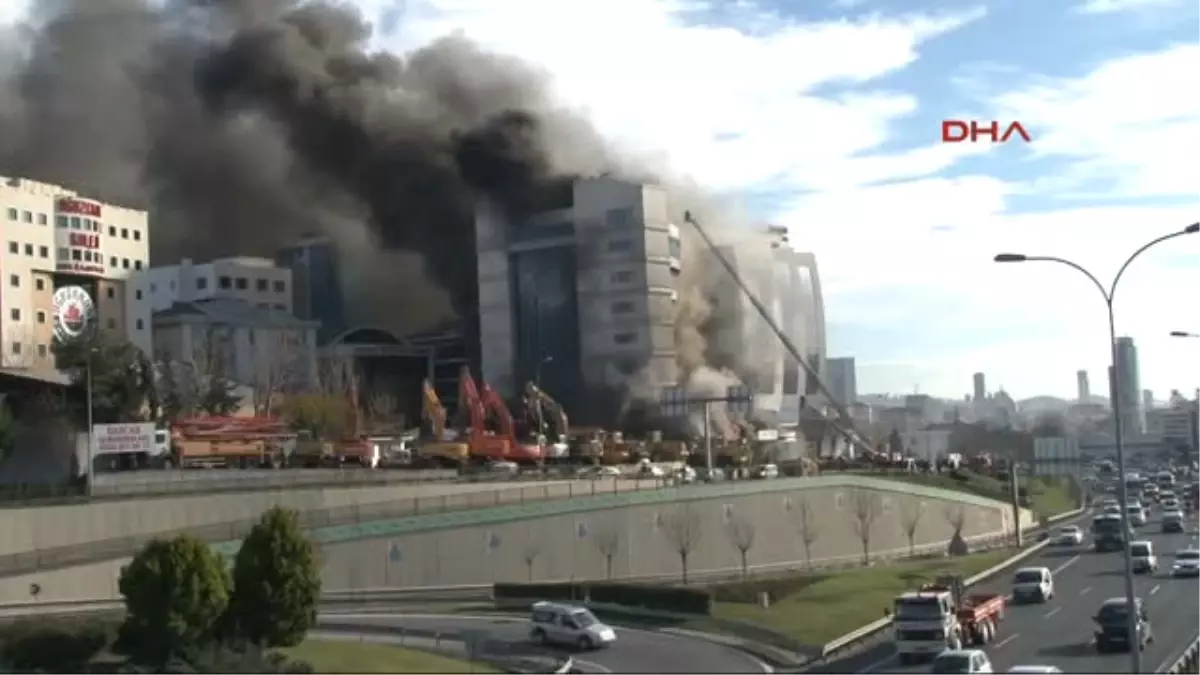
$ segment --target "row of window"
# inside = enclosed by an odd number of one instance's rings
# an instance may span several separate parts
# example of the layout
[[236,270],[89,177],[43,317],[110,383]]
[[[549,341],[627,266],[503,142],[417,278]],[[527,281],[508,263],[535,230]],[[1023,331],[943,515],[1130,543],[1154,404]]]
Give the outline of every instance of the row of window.
[[[236,288],[236,290],[249,290],[249,280],[245,277],[219,276],[218,281],[218,287],[222,290],[228,290]],[[272,284],[269,279],[259,278],[254,280],[257,292],[265,292],[271,287],[275,293],[285,293],[287,289],[285,281],[275,280]],[[203,290],[208,289],[208,278],[199,276],[196,280],[196,289]],[[155,290],[152,285],[152,292]]]
[[[98,232],[103,231],[103,224],[99,221],[85,217],[58,215],[56,219],[56,227]],[[11,207],[7,209],[8,220],[14,222],[36,223],[42,225],[48,225],[48,216],[44,213],[36,213],[26,210],[22,211]],[[109,236],[140,241],[142,237],[141,230],[126,228],[119,228],[109,225],[108,230]]]
[[[10,308],[10,319],[14,322],[20,322],[22,319],[22,312],[20,308]],[[44,325],[47,321],[47,313],[43,310],[36,311],[36,323]],[[106,324],[108,329],[115,329],[117,326],[116,319],[109,318]],[[135,328],[138,330],[144,330],[144,321],[140,318],[135,321]]]
[[[69,260],[103,264],[104,258],[100,252],[87,249],[83,249],[60,247],[57,251],[58,260]],[[142,261],[113,256],[109,257],[109,268],[141,270],[143,266]],[[8,250],[10,254],[20,254],[22,250],[22,244],[11,240],[8,244]],[[48,259],[50,250],[45,246],[37,246],[37,257]],[[23,246],[25,256],[34,257],[35,246],[26,242]]]
[[[19,342],[12,342],[10,347],[12,355],[23,355],[23,345]],[[38,357],[45,358],[49,353],[49,347],[45,344],[38,344],[36,349]]]

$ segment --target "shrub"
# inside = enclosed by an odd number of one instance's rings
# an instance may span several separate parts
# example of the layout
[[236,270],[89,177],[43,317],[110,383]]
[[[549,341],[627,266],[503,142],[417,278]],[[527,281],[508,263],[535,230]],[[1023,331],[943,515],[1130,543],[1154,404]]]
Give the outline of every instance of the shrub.
[[171,657],[204,647],[214,638],[228,601],[229,581],[223,562],[207,545],[191,537],[180,536],[170,540],[154,540],[148,543],[120,573],[119,588],[124,597],[127,616],[121,627],[119,643],[123,651],[138,661],[153,665],[165,664]]
[[738,581],[716,585],[710,588],[714,601],[724,602],[758,604],[760,593],[767,593],[773,602],[788,597],[823,579],[827,576],[818,574],[803,574],[792,576]]
[[301,527],[296,512],[276,507],[266,512],[245,539],[235,559],[233,573],[234,589],[226,624],[242,640],[268,647],[293,646],[302,641],[306,633],[316,622],[321,585],[320,574],[314,549]]
[[0,658],[7,668],[4,672],[54,672],[58,673],[87,672],[94,657],[112,644],[116,634],[116,622],[63,617],[52,619],[20,619],[4,627],[0,635]]

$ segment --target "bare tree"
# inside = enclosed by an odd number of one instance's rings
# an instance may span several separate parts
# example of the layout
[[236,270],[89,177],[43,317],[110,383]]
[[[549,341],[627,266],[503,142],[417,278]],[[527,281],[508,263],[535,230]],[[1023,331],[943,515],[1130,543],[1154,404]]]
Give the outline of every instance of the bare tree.
[[796,530],[804,548],[806,567],[812,568],[811,546],[818,540],[819,534],[815,512],[807,497],[802,497],[795,503],[796,523]]
[[703,526],[699,513],[689,504],[685,504],[663,518],[663,532],[668,542],[679,557],[681,565],[681,578],[684,585],[688,584],[688,559],[702,538]]
[[967,512],[965,508],[962,504],[948,504],[945,509],[945,517],[953,530],[953,534],[948,546],[948,553],[953,556],[958,556],[965,555],[969,552],[969,548],[965,540],[962,536],[962,532],[965,527],[967,516]]
[[302,370],[304,366],[302,354],[296,337],[291,331],[279,329],[257,331],[254,343],[253,402],[255,414],[269,416],[274,413],[281,395],[303,384]]
[[371,429],[380,429],[393,424],[401,426],[403,421],[399,413],[399,403],[396,397],[390,393],[377,391],[367,395],[366,410],[367,427]]
[[910,557],[915,555],[915,542],[916,534],[925,511],[925,506],[924,502],[909,499],[902,503],[901,512],[901,524],[903,531],[907,538]]
[[613,520],[607,520],[598,527],[591,535],[592,543],[603,558],[605,563],[605,579],[612,580],[613,562],[620,549],[621,539],[621,531]]
[[861,542],[864,566],[869,564],[870,547],[874,524],[882,514],[883,510],[882,500],[879,494],[869,490],[853,490],[850,495],[852,521],[854,526],[855,532]]
[[756,529],[754,523],[742,516],[735,514],[730,519],[725,528],[730,542],[739,553],[743,579],[748,578],[748,554],[755,544],[756,536]]
[[531,528],[527,532],[525,541],[521,551],[522,559],[526,566],[527,570],[527,581],[532,582],[534,578],[534,567],[543,550],[543,539]]
[[204,328],[192,354],[191,369],[196,376],[198,393],[197,406],[203,412],[210,415],[229,415],[237,409],[240,403],[235,393],[236,387],[232,378],[231,368],[232,364],[231,327],[210,325]]

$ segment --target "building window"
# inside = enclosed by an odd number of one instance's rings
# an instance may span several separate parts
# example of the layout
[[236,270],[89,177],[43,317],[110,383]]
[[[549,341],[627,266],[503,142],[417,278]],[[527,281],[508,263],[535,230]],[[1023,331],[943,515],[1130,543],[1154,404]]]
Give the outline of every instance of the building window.
[[114,268],[118,266],[118,259],[114,256],[110,258],[110,267],[114,267]]
[[106,290],[106,297],[110,299],[114,298],[115,297],[115,293],[114,288],[110,286]]
[[259,292],[266,292],[268,289],[268,280],[259,278],[261,279],[256,279],[256,290]]
[[21,354],[22,350],[22,344],[19,342],[13,342],[11,348],[13,354],[17,355]]
[[611,310],[613,314],[628,314],[634,312],[634,303],[630,301],[620,301],[612,303]]
[[143,320],[139,318],[140,319],[137,319],[135,323],[137,331],[138,330],[143,330],[144,326],[144,324]]
[[47,246],[39,246],[39,256],[44,259],[49,257],[49,250]]
[[27,223],[33,223],[33,216],[32,212],[28,211],[23,211],[22,216],[22,220]]
[[121,231],[121,238],[124,239],[128,239],[129,237],[129,232],[127,228],[122,228]]
[[19,308],[14,308],[10,310],[10,316],[11,320],[16,321],[20,321],[21,317],[21,312]]
[[277,310],[282,311],[286,311],[286,306],[282,304],[275,304],[274,307]]
[[82,251],[78,249],[71,249],[71,259],[75,261],[82,261]]
[[139,230],[134,230],[133,233],[133,238],[136,242],[141,240],[141,234]]
[[45,291],[45,282],[43,278],[39,278],[35,280],[35,287],[37,291]]
[[117,233],[116,227],[112,226],[108,226],[108,232],[109,236],[111,236],[115,237]]
[[208,281],[206,277],[201,277],[196,279],[196,288],[199,290],[205,290],[208,285]]
[[81,229],[81,218],[73,215],[70,219],[70,225],[71,229]]
[[152,282],[149,286],[149,290],[152,295],[156,292],[156,284]]
[[9,242],[9,252],[13,254],[19,253],[19,244],[16,242]]
[[607,252],[627,252],[633,250],[633,242],[628,239],[611,240],[607,245]]
[[107,326],[110,330],[116,328],[116,320],[112,318],[108,318],[110,319],[107,319]]
[[20,279],[19,275],[13,274],[10,277],[10,286],[15,287],[20,287]]
[[122,268],[128,270],[130,267],[130,262],[128,258],[123,258],[122,261]]
[[143,293],[141,289],[137,289],[135,292],[135,298],[140,301],[143,297]]
[[7,211],[8,219],[14,221],[18,220],[18,210],[14,208],[8,208]]
[[36,319],[37,323],[42,324],[46,323],[46,312],[43,310],[38,310],[36,313]]
[[235,281],[235,285],[237,290],[246,290],[248,287],[248,282],[246,278],[242,277],[238,277]]
[[134,269],[137,270],[141,270],[142,268],[142,263],[140,260],[136,260],[135,262],[134,260]]
[[284,281],[275,281],[273,284],[274,291],[277,293],[282,293],[286,291],[286,285]]
[[57,257],[62,260],[66,260],[70,258],[70,253],[69,249],[65,248],[57,248]]
[[219,289],[229,290],[232,286],[232,281],[231,277],[227,276],[221,276],[219,279]]
[[636,334],[631,332],[624,332],[622,333],[617,333],[613,335],[613,340],[616,345],[628,345],[634,343],[636,340]]
[[37,213],[37,221],[39,225],[48,225],[48,216],[44,213]]
[[25,255],[30,256],[34,256],[34,246],[31,244],[25,244],[24,247]]
[[612,228],[626,228],[632,225],[634,220],[633,215],[633,209],[629,208],[622,208],[618,209],[609,209],[606,213],[606,221],[608,226]]
[[43,344],[39,344],[37,348],[38,356],[43,357],[47,356],[47,347]]
[[60,228],[67,228],[69,225],[69,221],[67,216],[56,216],[56,226]]
[[248,341],[249,345],[254,346],[256,343],[256,331],[251,327],[248,331]]
[[623,270],[612,273],[610,278],[612,283],[620,284],[632,282],[635,274],[629,270]]

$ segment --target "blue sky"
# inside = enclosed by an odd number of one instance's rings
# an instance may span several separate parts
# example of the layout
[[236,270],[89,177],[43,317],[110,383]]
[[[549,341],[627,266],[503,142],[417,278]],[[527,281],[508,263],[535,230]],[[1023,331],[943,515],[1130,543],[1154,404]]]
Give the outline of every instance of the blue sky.
[[[1076,369],[1091,371],[1094,390],[1102,390],[1107,356],[1102,298],[1083,276],[1054,264],[995,265],[990,257],[1003,250],[1068,257],[1106,280],[1141,243],[1200,219],[1194,158],[1200,156],[1200,93],[1193,85],[1200,58],[1197,3],[1187,0],[997,0],[981,3],[850,0],[773,2],[678,0],[410,0],[402,5],[376,0],[358,0],[369,16],[392,9],[383,45],[402,50],[457,31],[489,47],[529,59],[547,72],[561,101],[588,114],[614,143],[707,185],[762,219],[789,226],[797,247],[815,252],[826,289],[830,354],[857,357],[860,391],[962,396],[976,370],[1015,395],[1073,395]],[[1142,384],[1164,399],[1171,388],[1190,389],[1200,384],[1200,343],[1168,338],[1170,330],[1200,330],[1200,241],[1199,237],[1171,241],[1140,258],[1124,279],[1117,301],[1118,331],[1134,336],[1141,351]],[[945,118],[1019,120],[1033,137],[1031,143],[942,145],[939,124]]]
[[[992,255],[1007,250],[1071,258],[1108,281],[1127,255],[1146,241],[1200,219],[1196,158],[1200,156],[1200,11],[1195,0],[775,0],[353,0],[377,28],[377,45],[402,53],[450,33],[462,33],[487,48],[524,58],[545,72],[560,103],[587,115],[613,143],[629,154],[700,183],[761,219],[787,226],[797,247],[815,253],[825,288],[830,354],[857,358],[860,392],[926,393],[959,397],[970,389],[972,372],[984,371],[992,391],[1002,386],[1019,398],[1039,394],[1073,395],[1076,369],[1090,370],[1094,391],[1102,391],[1107,358],[1104,310],[1098,293],[1080,274],[1053,264],[996,265]],[[1169,330],[1200,331],[1200,236],[1172,240],[1139,258],[1123,280],[1116,304],[1118,332],[1134,336],[1140,351],[1142,384],[1164,399],[1171,388],[1190,390],[1200,384],[1200,342],[1168,338]],[[1029,144],[940,144],[940,122],[947,118],[1020,120],[1034,138]],[[21,3],[2,3],[1,15]]]

